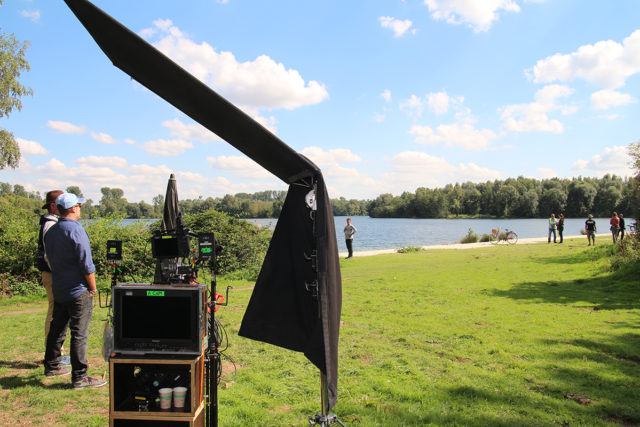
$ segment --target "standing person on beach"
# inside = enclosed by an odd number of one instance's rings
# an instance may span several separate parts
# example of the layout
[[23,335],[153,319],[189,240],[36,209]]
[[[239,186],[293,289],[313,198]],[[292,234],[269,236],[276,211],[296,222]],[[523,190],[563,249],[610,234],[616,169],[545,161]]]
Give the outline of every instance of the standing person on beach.
[[[56,206],[55,201],[58,196],[64,193],[62,190],[53,190],[46,193],[45,202],[42,208],[47,210],[46,214],[41,215],[40,220],[40,228],[38,238],[38,244],[36,258],[36,265],[41,274],[42,284],[46,291],[48,302],[48,308],[45,320],[45,344],[53,314],[54,300],[52,289],[52,274],[48,262],[45,257],[44,241],[44,237],[51,226],[58,222],[59,212]],[[62,356],[61,361],[62,365],[70,365],[70,360],[68,356]]]
[[353,236],[357,231],[356,227],[351,224],[351,217],[346,219],[347,224],[344,229],[345,239],[346,244],[348,252],[348,255],[346,259],[351,259],[353,256]]
[[[50,228],[44,238],[45,252],[52,271],[54,303],[53,315],[47,340],[44,364],[46,376],[58,376],[71,374],[73,389],[104,386],[107,381],[89,377],[87,358],[88,335],[93,305],[93,297],[96,292],[95,269],[92,257],[88,234],[78,221],[81,215],[81,204],[85,201],[72,193],[64,193],[55,200],[60,216],[58,222]],[[71,331],[70,350],[72,370],[60,366],[61,346],[66,336],[67,328]]]
[[591,245],[592,240],[595,247],[595,234],[597,231],[596,223],[593,219],[593,215],[589,214],[588,218],[585,222],[585,229],[589,243],[588,246],[592,246]]
[[624,238],[625,228],[625,223],[624,218],[622,213],[620,213],[619,216],[620,237],[621,242]]
[[556,234],[557,220],[555,216],[552,212],[551,216],[548,221],[549,221],[548,230],[548,243],[552,242],[551,241],[551,236],[553,233],[553,240],[555,244],[556,242]]
[[564,216],[561,212],[559,215],[559,217],[557,223],[557,227],[559,239],[560,239],[559,243],[563,243],[563,239],[564,221],[565,217]]
[[613,212],[612,217],[610,220],[610,229],[612,233],[613,244],[614,243],[616,243],[620,229],[620,220],[616,212]]

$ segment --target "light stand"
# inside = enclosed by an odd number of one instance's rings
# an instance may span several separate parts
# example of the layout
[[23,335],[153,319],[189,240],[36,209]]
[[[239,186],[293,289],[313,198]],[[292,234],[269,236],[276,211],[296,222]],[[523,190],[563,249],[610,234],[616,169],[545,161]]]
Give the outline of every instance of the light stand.
[[[305,283],[306,288],[318,302],[318,316],[320,321],[322,311],[321,300],[321,294],[317,277],[318,270],[317,265],[317,240],[316,238],[317,186],[315,180],[312,185],[312,190],[306,195],[305,200],[307,206],[310,210],[309,214],[312,222],[312,230],[313,236],[311,254],[304,254],[306,260],[311,262],[311,267],[317,278],[312,283]],[[329,414],[328,404],[328,390],[326,374],[320,371],[321,405],[321,412],[315,415],[315,417],[309,417],[309,424],[325,427],[333,423],[337,423],[344,427],[345,425],[339,420],[335,414]]]

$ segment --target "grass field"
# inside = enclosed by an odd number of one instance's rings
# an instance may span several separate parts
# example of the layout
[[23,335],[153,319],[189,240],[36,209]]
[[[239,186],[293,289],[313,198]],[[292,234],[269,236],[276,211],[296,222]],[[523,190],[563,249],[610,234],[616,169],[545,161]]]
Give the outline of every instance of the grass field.
[[[563,245],[543,244],[488,247],[447,251],[437,250],[342,259],[343,305],[339,355],[339,401],[333,410],[346,425],[381,426],[460,425],[494,426],[535,425],[640,425],[640,280],[637,269],[612,273],[608,267],[609,244],[588,248],[584,239],[566,241]],[[226,352],[237,364],[237,377],[220,385],[220,426],[300,426],[319,411],[319,374],[302,355],[238,337],[237,332],[251,292],[251,283],[219,281],[219,290],[232,284],[229,306],[220,308],[218,315],[230,336],[230,347]],[[70,390],[67,379],[45,379],[42,370],[44,302],[21,304],[2,302],[0,308],[0,425],[108,425],[108,388],[77,391]],[[102,376],[108,368],[100,356],[102,325],[106,310],[95,308],[91,331],[89,356],[91,375]],[[225,373],[232,368],[226,361]]]

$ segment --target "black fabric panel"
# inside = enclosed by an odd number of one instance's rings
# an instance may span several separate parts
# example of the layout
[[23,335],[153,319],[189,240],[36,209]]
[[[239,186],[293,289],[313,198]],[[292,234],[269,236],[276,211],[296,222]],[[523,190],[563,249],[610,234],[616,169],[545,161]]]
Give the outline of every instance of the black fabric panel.
[[[322,176],[318,175],[317,184],[316,232],[314,236],[308,208],[305,203],[305,195],[309,192],[309,188],[294,185],[290,187],[268,251],[240,328],[239,335],[301,352],[327,376],[329,409],[337,402],[338,348],[342,294],[337,244],[332,211]],[[311,254],[311,249],[317,249],[317,273],[312,270],[310,261],[305,260],[304,254]],[[318,298],[314,298],[305,286],[305,282],[312,282],[317,278],[319,287]]]
[[182,68],[151,45],[98,8],[86,0],[64,0],[115,66],[119,68],[149,89],[202,125],[216,134],[285,182],[292,183],[304,178],[313,176],[319,169],[246,114]]

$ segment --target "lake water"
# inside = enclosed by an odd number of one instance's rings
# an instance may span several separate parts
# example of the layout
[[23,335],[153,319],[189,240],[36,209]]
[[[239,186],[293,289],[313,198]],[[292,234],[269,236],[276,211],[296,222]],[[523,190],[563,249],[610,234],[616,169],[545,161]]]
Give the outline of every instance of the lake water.
[[[548,219],[418,219],[396,218],[372,218],[365,216],[352,216],[352,223],[357,229],[354,242],[354,250],[370,250],[393,249],[410,246],[423,246],[456,243],[468,233],[469,228],[480,235],[485,233],[489,234],[493,228],[507,229],[515,231],[520,238],[547,237]],[[579,235],[584,226],[585,218],[566,218],[564,232],[565,236]],[[339,216],[334,217],[339,251],[346,252],[343,230],[346,224],[346,217]],[[609,218],[596,218],[600,236],[609,233]],[[251,223],[275,228],[276,219],[250,219]]]

